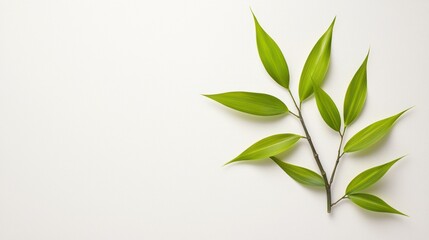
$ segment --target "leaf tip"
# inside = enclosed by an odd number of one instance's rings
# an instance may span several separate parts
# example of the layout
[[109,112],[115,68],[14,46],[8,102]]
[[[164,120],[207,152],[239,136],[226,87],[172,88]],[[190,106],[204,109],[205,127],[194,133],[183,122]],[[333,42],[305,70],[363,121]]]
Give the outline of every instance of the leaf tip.
[[370,50],[370,46],[367,53],[367,54],[364,61],[365,61],[365,66],[367,64],[371,49]]
[[414,108],[415,106],[416,105],[412,106],[402,112],[406,112]]
[[400,212],[399,214],[406,217],[410,217],[410,216],[404,213]]
[[393,213],[407,217],[411,217],[410,216],[406,214],[395,209],[394,208],[395,211]]
[[332,28],[333,27],[336,21],[337,16],[335,16],[331,24]]
[[224,167],[236,161],[236,158],[223,164],[223,168]]
[[259,25],[259,23],[252,8],[251,7],[250,5],[249,8],[251,12],[253,18],[255,22],[255,24]]
[[410,107],[404,110],[398,114],[396,115],[399,117],[413,108],[415,107],[413,106],[411,107]]

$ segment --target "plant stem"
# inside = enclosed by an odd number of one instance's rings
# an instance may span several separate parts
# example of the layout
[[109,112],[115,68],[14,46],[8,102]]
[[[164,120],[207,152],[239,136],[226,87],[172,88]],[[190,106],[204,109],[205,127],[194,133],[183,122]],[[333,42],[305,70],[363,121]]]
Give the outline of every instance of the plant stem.
[[345,194],[344,196],[339,199],[333,203],[331,204],[331,208],[332,207],[338,203],[342,200],[346,198],[347,198]]
[[346,129],[346,127],[344,127],[343,132],[339,132],[340,136],[340,142],[338,150],[336,162],[330,179],[330,185],[331,185],[334,179],[335,174],[341,158],[344,154],[344,153],[345,152],[341,153],[341,149],[343,142],[344,136]]
[[294,113],[295,112],[290,111],[288,112],[294,116],[299,119],[299,115]]
[[313,154],[313,156],[316,162],[323,179],[324,180],[327,199],[327,212],[330,213],[331,211],[332,204],[331,203],[332,199],[331,194],[331,188],[325,171],[319,158],[319,156],[315,148],[310,135],[306,126],[305,123],[301,110],[301,102],[299,107],[293,96],[293,95],[289,89],[288,90],[288,91],[291,97],[298,112],[298,116],[306,136],[306,138],[309,144]]

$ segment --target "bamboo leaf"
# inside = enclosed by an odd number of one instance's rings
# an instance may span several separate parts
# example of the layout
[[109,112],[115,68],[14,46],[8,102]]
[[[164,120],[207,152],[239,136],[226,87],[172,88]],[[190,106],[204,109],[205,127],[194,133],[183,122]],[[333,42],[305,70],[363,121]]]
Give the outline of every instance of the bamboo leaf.
[[226,164],[238,161],[249,160],[256,160],[268,158],[274,156],[283,152],[293,147],[296,143],[302,136],[297,135],[293,134],[276,134],[278,135],[273,135],[265,138],[259,141],[252,145],[243,152],[238,156]]
[[370,194],[362,193],[356,193],[348,196],[349,199],[354,203],[360,207],[366,209],[370,211],[379,212],[398,214],[406,216],[405,214],[395,209],[389,205],[384,201],[376,196]]
[[324,182],[321,176],[313,171],[305,168],[287,163],[284,162],[275,157],[271,157],[272,160],[288,174],[291,178],[300,183],[304,185],[320,187],[324,187]]
[[256,37],[258,52],[261,60],[266,70],[271,77],[280,85],[287,89],[289,88],[289,72],[287,64],[282,52],[276,43],[265,31],[260,25],[256,17],[252,12],[254,19],[256,31]]
[[387,172],[392,166],[394,164],[402,158],[402,157],[399,158],[382,165],[371,168],[361,173],[354,178],[348,185],[346,189],[346,195],[361,191],[369,187],[374,184],[386,174]]
[[367,64],[369,53],[369,51],[365,59],[358,70],[355,74],[348,87],[345,98],[344,103],[344,122],[346,126],[350,124],[358,117],[362,110],[366,99],[367,91]]
[[376,122],[368,126],[360,131],[351,138],[346,144],[344,148],[344,152],[354,152],[362,150],[372,146],[379,141],[388,134],[396,121],[402,114],[409,110],[409,109],[401,112],[395,115]]
[[339,111],[334,102],[328,94],[322,89],[318,86],[314,84],[314,90],[317,106],[320,113],[323,119],[327,124],[330,127],[334,130],[339,132],[341,127],[341,119]]
[[324,80],[326,74],[328,70],[330,59],[333,28],[335,23],[335,17],[330,26],[317,42],[311,51],[304,65],[301,75],[299,86],[299,91],[300,101],[302,102],[310,96],[313,92],[313,82],[319,86],[321,85]]
[[262,116],[272,116],[277,115],[284,114],[288,112],[288,108],[282,101],[275,97],[267,94],[248,92],[228,92],[226,93],[215,94],[209,95],[203,95],[205,96],[235,110],[255,115]]

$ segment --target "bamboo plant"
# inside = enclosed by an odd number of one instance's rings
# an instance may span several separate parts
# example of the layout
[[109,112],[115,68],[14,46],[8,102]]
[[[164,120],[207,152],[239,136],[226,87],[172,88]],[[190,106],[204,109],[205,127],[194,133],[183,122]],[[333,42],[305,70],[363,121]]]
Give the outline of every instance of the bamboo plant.
[[[342,117],[336,105],[327,92],[322,89],[322,85],[329,67],[333,31],[335,22],[335,18],[313,47],[305,63],[301,74],[298,91],[299,99],[295,98],[289,86],[290,79],[288,65],[280,48],[261,26],[252,11],[255,25],[257,49],[264,68],[274,81],[278,83],[288,94],[294,104],[294,110],[290,110],[279,98],[264,93],[248,92],[228,92],[217,94],[203,95],[228,107],[244,113],[260,116],[270,116],[287,115],[288,113],[299,121],[305,134],[283,133],[269,136],[256,142],[226,164],[244,161],[270,159],[294,180],[300,184],[324,189],[326,193],[327,213],[340,201],[347,199],[362,208],[372,211],[405,215],[375,195],[370,194],[364,191],[382,178],[393,165],[403,157],[398,158],[382,165],[371,168],[357,175],[348,185],[342,197],[332,202],[332,188],[340,161],[344,155],[364,150],[372,147],[389,133],[397,121],[408,109],[373,123],[358,132],[345,142],[345,135],[348,128],[359,116],[364,106],[367,93],[367,67],[369,52],[354,75],[346,91],[343,107]],[[334,131],[338,133],[339,143],[335,164],[329,178],[321,160],[306,124],[302,111],[303,103],[314,95],[317,107],[324,122]],[[309,169],[291,164],[281,160],[276,156],[294,147],[297,142],[304,139],[308,143],[319,173]]]

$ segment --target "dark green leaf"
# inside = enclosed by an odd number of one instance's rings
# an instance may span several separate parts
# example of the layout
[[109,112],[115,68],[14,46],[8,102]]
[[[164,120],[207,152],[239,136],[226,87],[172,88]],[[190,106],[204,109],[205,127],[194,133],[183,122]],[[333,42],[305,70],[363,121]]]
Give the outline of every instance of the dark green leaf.
[[329,127],[330,127],[334,130],[339,132],[341,127],[341,119],[339,111],[334,102],[328,94],[322,89],[318,86],[314,84],[314,90],[317,106],[322,117]]
[[271,77],[280,85],[288,89],[289,87],[289,72],[287,64],[285,59],[280,49],[276,43],[265,31],[260,25],[256,17],[252,12],[254,19],[256,31],[256,37],[258,50],[260,58],[266,70]]
[[358,206],[371,211],[398,214],[406,216],[406,215],[401,212],[400,212],[389,205],[381,199],[375,196],[370,194],[360,193],[356,193],[348,196],[349,199]]
[[385,175],[387,171],[391,168],[391,166],[402,158],[403,157],[401,157],[385,164],[375,167],[369,169],[361,173],[354,178],[348,185],[346,190],[346,194],[349,194],[361,191],[369,187],[375,183]]
[[363,108],[366,99],[367,91],[367,64],[369,53],[368,54],[358,70],[355,74],[348,87],[345,98],[344,103],[344,122],[346,126],[352,123],[359,115]]
[[288,112],[288,108],[282,101],[275,97],[270,95],[260,93],[244,92],[228,92],[224,93],[209,95],[204,95],[226,106],[239,111],[255,115],[262,116],[271,116],[283,114]]
[[351,138],[346,144],[344,148],[344,152],[354,152],[365,149],[373,145],[379,141],[388,134],[396,121],[402,114],[409,110],[409,109],[401,112],[395,115],[376,122],[368,126],[360,131]]
[[320,38],[315,45],[311,51],[304,65],[300,80],[299,87],[299,93],[300,101],[302,102],[310,96],[313,92],[313,82],[319,86],[321,85],[324,80],[326,74],[328,70],[330,60],[331,48],[332,36],[335,19],[335,17],[330,26],[324,34]]
[[268,158],[274,156],[283,152],[293,147],[296,143],[302,136],[297,135],[293,134],[279,134],[270,136],[259,141],[252,145],[243,152],[238,156],[226,164],[238,161],[247,160],[256,160]]
[[322,177],[318,174],[308,169],[298,166],[287,163],[284,162],[275,157],[271,157],[272,160],[288,174],[291,178],[300,183],[306,185],[312,186],[321,187],[325,186]]

